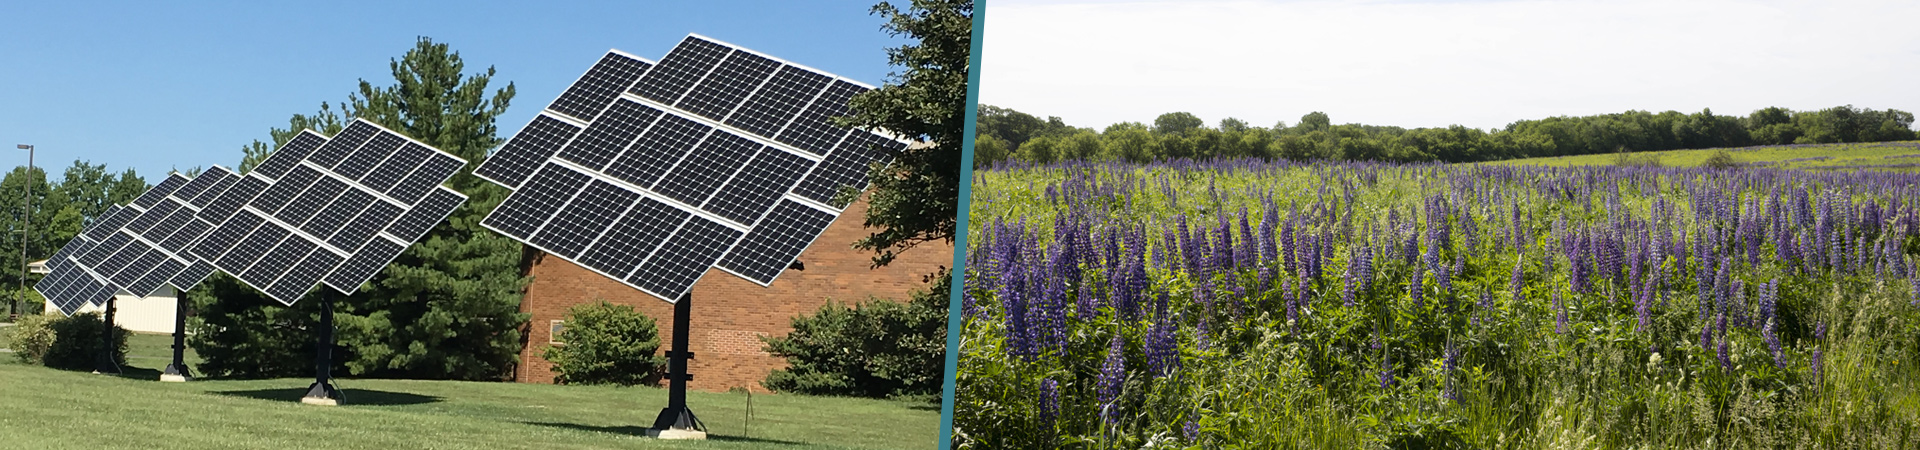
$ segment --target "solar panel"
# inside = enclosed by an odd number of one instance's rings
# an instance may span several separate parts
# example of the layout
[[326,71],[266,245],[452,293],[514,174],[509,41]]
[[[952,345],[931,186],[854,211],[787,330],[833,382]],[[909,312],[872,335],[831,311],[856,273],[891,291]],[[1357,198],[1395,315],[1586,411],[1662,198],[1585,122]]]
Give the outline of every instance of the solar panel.
[[245,205],[269,190],[270,183],[260,176],[250,174],[238,181],[213,201],[199,211],[196,217],[211,224],[216,224],[224,222]]
[[150,208],[160,200],[175,190],[188,183],[189,179],[177,173],[173,173],[160,183],[139,196],[132,203],[143,208]]
[[327,142],[326,138],[311,130],[303,130],[286,144],[269,154],[268,158],[253,169],[250,173],[256,173],[275,179],[282,177],[318,148]]
[[339,231],[327,239],[328,244],[350,252],[358,250],[403,212],[402,208],[386,202],[374,202],[358,214]]
[[588,185],[563,208],[553,214],[553,218],[532,237],[531,242],[565,258],[573,258],[604,231],[608,225],[621,216],[639,198],[639,194],[597,179]]
[[431,155],[432,151],[420,145],[409,143],[401,148],[392,156],[364,176],[359,180],[361,184],[377,192],[383,192],[389,189],[399,182],[416,168]]
[[344,258],[329,251],[315,250],[289,270],[266,291],[270,297],[280,299],[288,305],[293,304],[289,299],[296,300],[315,286],[328,271],[340,265]]
[[758,226],[750,233],[719,263],[719,267],[742,277],[768,285],[797,258],[834,220],[834,214],[790,200],[782,202],[769,213],[764,224]]
[[442,221],[463,203],[465,198],[456,192],[444,187],[438,187],[418,204],[408,210],[385,229],[388,234],[408,242],[416,241]]
[[416,203],[435,187],[441,185],[466,165],[465,161],[448,154],[436,152],[395,186],[385,192],[389,196],[409,205]]
[[615,97],[633,83],[653,65],[649,62],[616,52],[609,52],[550,105],[548,109],[585,121],[595,120],[598,113]]
[[481,224],[505,235],[669,301],[675,301],[712,266],[764,285],[771,283],[836,217],[845,204],[828,204],[843,185],[864,188],[867,168],[906,144],[878,133],[835,126],[831,118],[847,114],[850,98],[871,88],[855,82],[697,35],[690,35],[658,62],[640,70],[635,80],[625,92],[588,105],[574,90],[621,83],[600,78],[605,63],[633,59],[615,50],[479,167],[476,174],[514,190]]
[[331,168],[349,156],[357,148],[381,132],[379,127],[372,123],[364,120],[357,120],[350,124],[303,160],[323,168]]
[[476,169],[475,174],[496,183],[510,187],[518,187],[540,167],[542,163],[555,154],[584,127],[542,114],[536,115],[533,120]]
[[[180,199],[191,199],[203,192],[211,188],[220,181],[221,175],[225,170],[209,170],[194,178],[190,181],[186,183],[178,189],[161,196],[173,196]],[[137,203],[133,206],[142,206]]]
[[357,252],[333,269],[322,279],[323,283],[345,293],[350,293],[375,275],[406,247],[385,238],[378,238],[370,241]]

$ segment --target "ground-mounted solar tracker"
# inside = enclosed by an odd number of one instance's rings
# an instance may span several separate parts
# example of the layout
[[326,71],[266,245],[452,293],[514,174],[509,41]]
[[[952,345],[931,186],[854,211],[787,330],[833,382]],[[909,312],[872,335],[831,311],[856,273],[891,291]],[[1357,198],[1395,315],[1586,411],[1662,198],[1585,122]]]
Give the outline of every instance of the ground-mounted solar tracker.
[[906,143],[877,132],[836,126],[829,119],[847,114],[847,102],[870,86],[698,35],[689,35],[657,63],[614,50],[609,52],[474,172],[514,192],[481,222],[484,226],[675,305],[673,346],[669,355],[669,400],[649,434],[696,433],[703,428],[685,404],[688,329],[692,287],[713,267],[765,286],[773,283],[848,205],[835,197],[844,188],[864,189],[866,170],[874,163],[886,164]]
[[875,162],[885,163],[907,144],[884,134],[832,125],[830,118],[847,114],[847,101],[871,86],[698,35],[689,35],[657,63],[614,50],[608,53],[474,172],[479,176],[515,190],[481,225],[667,301],[678,301],[713,266],[764,286],[772,283],[847,205],[833,200],[843,187],[864,188],[866,169]]

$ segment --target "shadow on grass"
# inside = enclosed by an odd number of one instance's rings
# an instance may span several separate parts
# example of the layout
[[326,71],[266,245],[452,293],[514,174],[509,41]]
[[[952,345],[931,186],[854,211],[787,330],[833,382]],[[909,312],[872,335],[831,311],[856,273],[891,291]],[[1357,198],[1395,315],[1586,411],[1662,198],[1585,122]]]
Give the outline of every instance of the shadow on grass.
[[[645,436],[649,427],[639,426],[595,426],[566,423],[538,422],[522,422],[531,425],[579,430],[583,431],[608,433],[633,436]],[[710,431],[707,439],[715,441],[738,442],[794,446],[811,446],[816,444],[782,440],[750,437],[717,435]]]
[[[394,406],[432,403],[442,401],[441,397],[398,392],[348,388],[342,388],[342,405]],[[299,402],[308,391],[307,387],[292,388],[247,390],[233,391],[215,391],[210,393],[223,395],[274,401]]]

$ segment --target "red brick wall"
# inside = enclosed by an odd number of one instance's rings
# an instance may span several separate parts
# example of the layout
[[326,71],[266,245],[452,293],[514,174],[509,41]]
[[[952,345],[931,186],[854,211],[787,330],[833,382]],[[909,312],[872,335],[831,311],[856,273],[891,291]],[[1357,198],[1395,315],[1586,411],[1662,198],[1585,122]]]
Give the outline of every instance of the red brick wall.
[[[785,367],[785,360],[765,354],[757,336],[782,336],[791,331],[791,318],[812,313],[830,299],[843,303],[861,302],[871,296],[904,301],[912,290],[925,287],[922,277],[951,264],[953,247],[945,243],[928,243],[903,253],[885,268],[871,269],[871,253],[851,248],[851,244],[869,233],[862,225],[867,206],[864,200],[852,205],[798,258],[805,270],[788,269],[767,288],[714,268],[694,285],[689,348],[696,356],[688,368],[694,376],[690,388],[721,392],[738,386],[766,392],[759,384],[771,370]],[[659,327],[663,350],[671,346],[673,305],[557,257],[536,256],[529,271],[534,278],[528,288],[520,311],[531,314],[527,347],[523,349],[515,378],[520,382],[553,383],[552,364],[540,356],[548,346],[550,320],[563,319],[568,307],[600,299],[619,304],[630,305],[654,318]]]

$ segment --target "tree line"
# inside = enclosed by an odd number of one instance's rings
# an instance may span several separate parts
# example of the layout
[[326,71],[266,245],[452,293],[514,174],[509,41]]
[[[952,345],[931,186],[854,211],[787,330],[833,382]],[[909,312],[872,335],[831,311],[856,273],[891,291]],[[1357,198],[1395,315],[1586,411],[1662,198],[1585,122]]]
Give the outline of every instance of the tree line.
[[977,168],[1008,159],[1041,163],[1073,159],[1117,159],[1137,162],[1180,158],[1247,157],[1397,161],[1402,162],[1468,162],[1537,157],[1742,146],[1896,141],[1916,139],[1913,113],[1894,109],[1874,110],[1849,105],[1810,111],[1795,111],[1778,107],[1763,108],[1744,116],[1715,115],[1709,108],[1693,114],[1631,110],[1622,113],[1523,120],[1489,131],[1457,125],[1441,128],[1412,128],[1359,124],[1334,124],[1324,112],[1311,112],[1292,125],[1282,121],[1270,127],[1252,126],[1236,118],[1225,118],[1212,127],[1191,112],[1173,112],[1160,115],[1152,123],[1120,122],[1099,130],[1069,126],[1058,117],[1041,118],[1014,110],[982,104],[978,115],[975,160]]
[[[129,203],[148,188],[146,180],[130,168],[118,173],[109,172],[105,165],[76,160],[63,171],[63,177],[57,182],[50,182],[45,167],[16,167],[0,179],[0,229],[6,232],[0,239],[0,260],[12,259],[15,270],[0,271],[0,293],[9,301],[39,297],[19,292],[23,274],[27,277],[24,284],[29,291],[41,275],[24,273],[19,260],[24,245],[28,258],[36,260],[52,254],[112,205]],[[25,308],[39,308],[40,304],[27,301]],[[14,312],[12,307],[6,307],[7,312]]]

